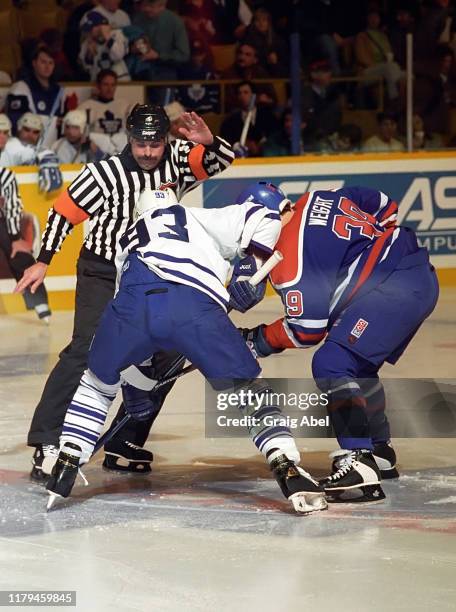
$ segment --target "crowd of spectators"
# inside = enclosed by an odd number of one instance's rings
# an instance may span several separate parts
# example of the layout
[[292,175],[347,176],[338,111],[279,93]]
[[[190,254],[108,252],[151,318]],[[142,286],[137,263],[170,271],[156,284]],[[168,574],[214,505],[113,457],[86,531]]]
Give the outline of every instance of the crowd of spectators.
[[[66,31],[46,28],[37,39],[21,41],[23,62],[17,73],[9,75],[12,81],[3,110],[11,122],[10,137],[18,136],[18,121],[28,112],[41,145],[53,151],[61,163],[96,159],[120,151],[125,144],[125,117],[129,106],[115,93],[119,82],[148,81],[151,101],[166,102],[174,123],[185,110],[222,115],[219,124],[221,135],[234,143],[240,139],[245,118],[249,112],[251,121],[242,153],[252,156],[290,155],[292,115],[288,89],[279,97],[273,80],[289,78],[291,32],[300,32],[303,85],[301,91],[301,152],[399,151],[404,149],[406,33],[414,35],[414,98],[413,147],[427,149],[454,145],[456,135],[451,133],[451,110],[456,107],[455,53],[456,49],[455,0],[343,0],[280,0],[65,0],[56,0],[56,4],[67,10]],[[77,107],[64,104],[61,83],[67,81],[89,81],[95,84],[93,97]],[[368,133],[355,111],[367,109],[378,115],[376,134]],[[215,54],[230,46],[234,59],[222,69],[216,69]],[[229,80],[233,82],[224,88],[212,81]],[[349,121],[344,115],[345,110],[353,111]],[[19,7],[28,0],[15,0]],[[166,81],[178,82],[172,88]]]

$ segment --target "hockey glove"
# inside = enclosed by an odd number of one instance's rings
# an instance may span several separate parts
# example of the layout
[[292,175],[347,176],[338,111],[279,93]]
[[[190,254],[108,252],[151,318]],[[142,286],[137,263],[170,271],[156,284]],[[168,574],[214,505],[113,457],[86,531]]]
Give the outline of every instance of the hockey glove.
[[41,151],[37,156],[37,162],[39,167],[38,174],[39,191],[48,193],[60,189],[63,183],[62,173],[59,168],[59,161],[56,155],[50,150]]
[[137,388],[127,383],[122,385],[122,394],[125,411],[130,414],[133,419],[141,421],[147,420],[154,415],[154,413],[159,411],[161,404],[160,397],[153,394],[153,392],[145,391]]
[[240,329],[241,333],[245,340],[248,347],[254,356],[259,358],[268,356],[276,353],[280,353],[285,349],[278,349],[271,346],[264,335],[264,326],[263,324],[251,329]]
[[231,308],[241,312],[245,312],[260,302],[264,296],[266,288],[266,279],[260,283],[255,287],[250,284],[249,279],[257,270],[256,259],[252,256],[248,256],[241,260],[235,265],[230,283],[228,289],[230,296],[230,300],[229,304]]

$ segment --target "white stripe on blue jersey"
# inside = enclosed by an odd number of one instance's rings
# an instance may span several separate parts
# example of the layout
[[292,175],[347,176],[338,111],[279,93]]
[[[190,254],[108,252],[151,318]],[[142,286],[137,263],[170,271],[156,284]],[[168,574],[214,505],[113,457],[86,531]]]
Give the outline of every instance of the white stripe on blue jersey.
[[163,279],[191,286],[207,294],[225,308],[230,300],[225,285],[230,268],[230,261],[237,256],[244,256],[246,248],[253,246],[268,254],[272,251],[279,237],[281,226],[279,214],[256,204],[245,203],[215,209],[185,208],[178,204],[164,208],[156,207],[144,213],[121,240],[122,254],[115,260],[119,274],[127,255],[135,251],[141,260],[154,272]]

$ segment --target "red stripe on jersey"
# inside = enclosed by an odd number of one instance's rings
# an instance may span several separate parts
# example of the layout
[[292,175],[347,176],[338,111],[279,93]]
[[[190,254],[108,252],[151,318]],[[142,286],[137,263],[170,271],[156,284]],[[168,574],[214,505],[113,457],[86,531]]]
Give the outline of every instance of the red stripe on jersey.
[[398,206],[396,202],[391,202],[390,204],[381,216],[380,218],[380,222],[392,215],[397,213],[398,209]]
[[[269,325],[266,325],[263,330],[264,336],[268,343],[274,348],[297,348],[289,337],[284,328],[284,319],[282,318]],[[315,334],[308,334],[300,332],[296,332],[296,337],[299,342],[306,343],[316,344],[324,338],[326,332]]]
[[376,240],[362,269],[360,275],[346,302],[350,301],[355,294],[364,283],[368,280],[381,254],[385,243],[396,229],[392,226],[381,236]]
[[280,285],[295,279],[298,272],[300,251],[299,247],[300,233],[299,231],[304,210],[310,195],[309,193],[305,193],[297,202],[294,208],[294,214],[291,220],[282,230],[278,241],[275,248],[281,252],[283,256],[283,260],[271,271],[270,276],[271,280],[274,285]]

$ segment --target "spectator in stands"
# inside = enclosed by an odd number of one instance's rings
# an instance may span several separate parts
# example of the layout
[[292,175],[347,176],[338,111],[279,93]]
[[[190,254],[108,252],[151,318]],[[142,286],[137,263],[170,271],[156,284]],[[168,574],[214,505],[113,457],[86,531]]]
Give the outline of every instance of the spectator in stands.
[[394,57],[390,42],[387,36],[381,29],[381,17],[380,13],[377,9],[371,8],[367,15],[367,25],[366,29],[358,34],[355,39],[355,53],[360,75],[369,79],[376,79],[381,78],[385,79],[387,96],[390,101],[397,101],[399,96],[399,84],[403,76],[400,66],[394,61]]
[[399,5],[395,11],[394,22],[389,31],[389,37],[393,54],[395,59],[402,68],[406,68],[406,35],[409,33],[414,33],[415,27],[415,17],[411,8],[406,4],[404,5]]
[[87,80],[87,76],[84,72],[79,62],[79,55],[81,43],[81,31],[80,23],[83,16],[91,10],[95,8],[95,0],[87,0],[74,8],[69,15],[66,25],[66,29],[64,35],[64,41],[63,45],[64,51],[75,75],[75,80]]
[[412,120],[413,136],[412,144],[413,150],[435,150],[443,148],[443,140],[441,135],[439,134],[426,131],[423,119],[420,115],[415,113]]
[[450,14],[449,0],[431,0],[420,4],[420,10],[421,14],[414,32],[414,54],[419,65],[428,63],[429,58],[433,58],[434,53],[438,46],[441,35],[445,28],[446,22]]
[[125,131],[125,121],[129,107],[129,103],[116,95],[116,91],[118,78],[115,72],[109,69],[105,69],[100,71],[97,75],[96,80],[96,88],[93,96],[79,105],[78,110],[82,110],[86,115],[88,123],[89,131],[107,135],[111,137],[114,135]]
[[[220,87],[217,85],[195,83],[191,85],[182,85],[177,88],[177,97],[184,107],[199,114],[210,112],[220,113]],[[190,41],[191,53],[190,62],[185,66],[181,73],[182,78],[186,80],[196,79],[199,80],[210,80],[218,77],[213,70],[213,60],[210,48],[206,46],[202,40],[195,38]]]
[[0,157],[0,166],[29,165],[34,164],[38,165],[38,186],[40,191],[51,192],[57,190],[62,186],[63,180],[59,167],[59,163],[52,150],[42,148],[41,143],[43,139],[44,124],[42,115],[35,114],[27,112],[18,119],[17,126],[17,138],[11,138],[11,128],[9,128],[8,139],[2,150]]
[[186,126],[186,125],[182,118],[182,117],[186,110],[178,101],[174,101],[164,106],[164,108],[166,113],[169,119],[170,123],[169,133],[168,140],[171,141],[182,138],[182,134],[179,129]]
[[288,52],[287,45],[284,40],[277,35],[273,27],[270,13],[263,8],[257,8],[254,13],[252,22],[248,28],[242,42],[249,44],[258,51],[258,63],[272,76],[286,76],[288,69]]
[[449,127],[449,114],[451,109],[456,107],[456,81],[454,67],[454,56],[451,48],[446,45],[440,45],[437,49],[436,56],[427,74],[421,74],[417,76],[415,86],[416,94],[416,102],[415,107],[418,113],[423,117],[427,131],[446,135]]
[[342,124],[338,131],[317,142],[316,151],[320,153],[330,154],[339,153],[355,153],[360,151],[362,140],[362,132],[360,126],[353,124]]
[[[240,140],[245,120],[251,104],[253,94],[257,91],[252,83],[248,81],[243,81],[236,87],[237,95],[237,103],[238,109],[228,115],[222,123],[220,133],[221,137],[232,143],[238,143]],[[260,154],[261,146],[272,133],[277,129],[278,123],[275,116],[269,107],[259,104],[253,106],[251,123],[247,134],[246,145],[249,156],[256,156]]]
[[337,131],[340,125],[342,116],[341,95],[339,89],[332,81],[332,72],[329,62],[325,60],[319,60],[314,62],[310,66],[310,83],[303,88],[301,101],[302,115],[307,118],[307,126],[305,130],[305,139],[307,143],[312,143]]
[[101,69],[110,69],[116,72],[119,80],[130,81],[130,76],[124,59],[128,52],[128,42],[121,30],[111,28],[106,18],[98,12],[94,10],[86,14],[83,19],[82,28],[84,38],[81,47],[79,58],[84,69],[89,75],[90,80],[95,81],[96,76]]
[[281,116],[279,128],[270,135],[263,144],[262,151],[263,156],[267,157],[292,155],[292,143],[291,139],[292,129],[292,112],[289,108],[284,110]]
[[404,150],[404,144],[396,138],[397,130],[397,124],[396,115],[389,113],[379,113],[377,117],[378,125],[378,132],[366,140],[362,148],[363,152],[399,152]]
[[265,68],[259,64],[258,51],[256,47],[249,43],[240,43],[237,48],[235,60],[234,64],[222,72],[222,77],[228,79],[238,79],[249,80],[263,78],[267,78],[269,75]]
[[62,164],[83,163],[94,161],[98,161],[104,157],[104,154],[90,138],[87,132],[87,122],[85,112],[80,110],[68,111],[63,120],[63,137],[54,143],[52,149]]
[[57,138],[57,118],[62,115],[63,107],[63,90],[54,79],[55,63],[51,51],[42,45],[38,45],[32,55],[31,69],[28,76],[12,84],[7,97],[6,108],[7,113],[11,120],[14,128],[20,116],[27,112],[30,112],[41,115],[44,125],[44,135],[42,143],[42,148],[48,148]]
[[[98,0],[97,4],[93,10],[103,15],[113,29],[120,29],[129,26],[131,22],[129,15],[124,11],[120,9],[121,0]],[[82,17],[80,25],[83,27],[84,17]]]
[[139,12],[133,17],[133,24],[142,30],[147,37],[150,46],[142,58],[150,63],[150,72],[154,80],[175,80],[178,76],[178,68],[183,66],[189,59],[190,55],[188,38],[184,23],[181,18],[166,8],[167,0],[141,0],[139,4]]
[[181,11],[181,15],[185,25],[190,41],[194,39],[198,39],[202,41],[207,45],[211,44],[216,33],[214,22],[214,3],[210,0],[184,0]]
[[247,26],[251,23],[252,17],[252,13],[249,6],[245,0],[212,0],[214,7],[214,14],[215,36],[213,42],[217,44],[232,44],[239,40],[244,36]]
[[76,79],[74,73],[63,49],[63,34],[56,28],[48,28],[41,33],[40,37],[40,41],[48,48],[51,53],[55,63],[55,67],[53,75],[56,80],[61,81],[67,81]]

